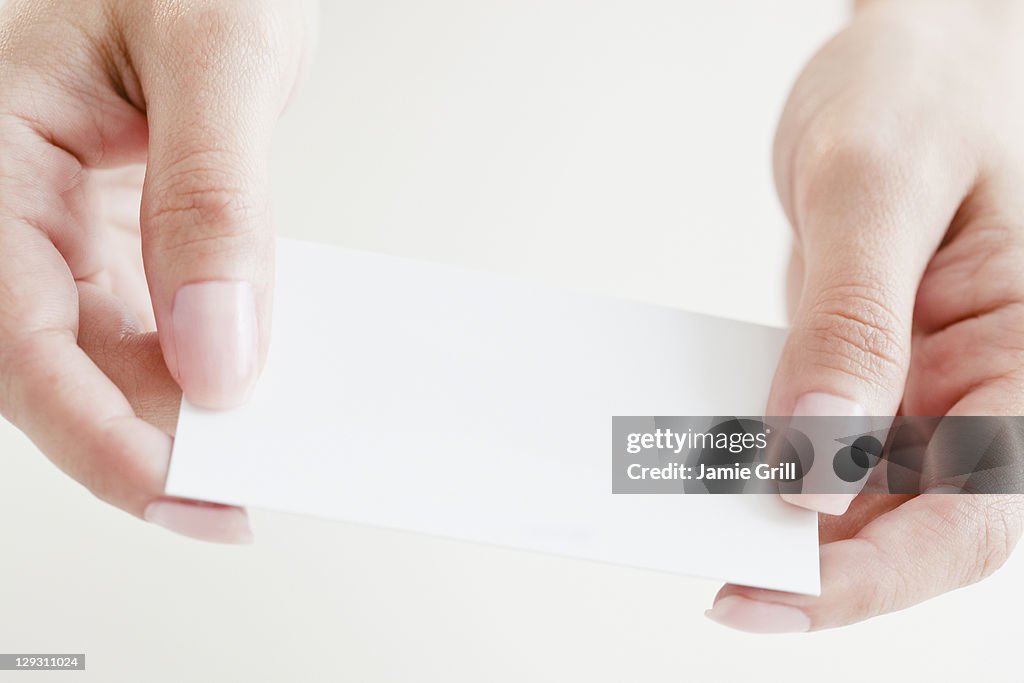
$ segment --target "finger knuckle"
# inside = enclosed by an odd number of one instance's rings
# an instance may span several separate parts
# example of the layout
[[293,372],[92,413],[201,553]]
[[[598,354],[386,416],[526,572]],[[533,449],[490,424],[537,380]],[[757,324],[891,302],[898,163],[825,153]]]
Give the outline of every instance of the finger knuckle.
[[143,207],[143,221],[150,239],[164,252],[189,257],[201,253],[206,254],[249,250],[254,244],[257,230],[266,222],[267,207],[249,181],[216,171],[190,168],[168,174],[158,186],[153,188]]
[[808,125],[796,146],[793,159],[793,189],[798,215],[804,215],[818,206],[846,200],[863,205],[872,205],[896,192],[879,192],[897,189],[914,175],[907,165],[922,155],[916,153],[916,136],[893,123],[875,121],[870,125],[848,113],[829,109],[815,117]]
[[909,353],[909,343],[900,318],[884,301],[892,299],[877,285],[840,285],[829,287],[819,294],[811,309],[806,331],[812,341],[811,347],[805,350],[818,356],[815,360],[822,365],[858,378],[889,383],[902,378]]
[[825,110],[817,115],[808,125],[798,147],[796,160],[799,169],[809,171],[808,177],[838,172],[849,173],[851,169],[866,172],[883,171],[889,167],[892,149],[884,142],[889,136],[884,131],[874,127],[869,130],[863,130],[867,126],[857,121],[849,121],[849,115],[832,110]]

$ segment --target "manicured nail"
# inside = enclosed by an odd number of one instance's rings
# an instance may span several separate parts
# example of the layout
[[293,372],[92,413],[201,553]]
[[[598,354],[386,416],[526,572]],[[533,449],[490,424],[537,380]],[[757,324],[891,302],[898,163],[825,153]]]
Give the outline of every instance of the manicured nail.
[[[851,400],[825,393],[813,392],[802,395],[795,403],[792,414],[799,417],[808,416],[841,417],[863,417],[867,413],[862,406]],[[836,516],[844,514],[856,497],[857,493],[784,493],[781,497],[786,501],[794,505],[819,512]]]
[[857,403],[848,399],[824,393],[813,392],[805,394],[798,399],[794,405],[792,413],[793,416],[823,416],[846,417],[860,417],[866,414],[865,409]]
[[740,596],[727,596],[715,603],[713,607],[705,612],[705,616],[718,623],[731,628],[752,633],[795,633],[808,631],[811,625],[810,618],[801,610],[795,607],[774,603],[770,603],[753,600]]
[[144,511],[144,519],[179,534],[200,540],[217,543],[236,544],[252,543],[253,537],[246,512],[240,508],[167,500],[158,500],[149,504]]
[[210,281],[184,285],[177,291],[172,316],[177,378],[187,399],[197,406],[213,409],[233,408],[246,400],[256,377],[258,346],[258,334],[255,299],[251,284],[239,281]]
[[837,493],[815,494],[807,493],[781,493],[782,499],[791,504],[821,513],[837,516],[845,515],[857,494]]

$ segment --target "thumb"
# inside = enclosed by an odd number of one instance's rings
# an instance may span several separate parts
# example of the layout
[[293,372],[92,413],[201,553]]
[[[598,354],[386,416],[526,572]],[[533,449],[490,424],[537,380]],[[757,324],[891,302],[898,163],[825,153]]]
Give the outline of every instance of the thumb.
[[203,12],[188,10],[161,21],[153,32],[153,44],[141,57],[140,78],[145,95],[150,132],[148,170],[143,193],[141,222],[144,259],[165,362],[190,402],[205,408],[230,408],[245,401],[263,364],[269,340],[273,270],[273,237],[269,219],[268,156],[272,129],[291,88],[275,61],[279,51],[269,41],[274,32],[266,25],[273,17],[242,2],[220,6],[206,4]]
[[[852,417],[895,415],[901,402],[910,359],[913,316],[917,287],[964,194],[953,174],[932,172],[933,164],[915,164],[913,154],[892,153],[875,145],[831,145],[809,145],[824,152],[797,160],[791,210],[802,263],[796,264],[803,273],[789,337],[780,359],[769,398],[768,415]],[[856,494],[810,493],[783,495],[789,502],[830,514],[843,514]],[[827,458],[821,460],[822,476],[832,476]]]

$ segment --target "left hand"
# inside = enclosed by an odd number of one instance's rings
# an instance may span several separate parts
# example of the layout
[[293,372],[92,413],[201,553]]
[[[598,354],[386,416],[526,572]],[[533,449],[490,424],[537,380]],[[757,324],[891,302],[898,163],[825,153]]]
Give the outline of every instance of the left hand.
[[53,462],[103,500],[147,521],[202,540],[239,543],[252,538],[244,509],[167,497],[164,491],[179,391],[195,405],[212,409],[232,408],[245,402],[263,366],[270,339],[274,241],[269,212],[269,151],[272,132],[309,59],[316,6],[312,0],[8,0],[0,9],[0,414],[26,433]]

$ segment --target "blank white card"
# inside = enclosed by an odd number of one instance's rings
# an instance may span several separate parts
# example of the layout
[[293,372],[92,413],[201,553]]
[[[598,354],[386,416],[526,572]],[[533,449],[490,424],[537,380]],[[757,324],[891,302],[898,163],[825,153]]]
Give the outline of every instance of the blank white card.
[[388,256],[283,240],[279,241],[273,339],[267,366],[250,402],[236,410],[217,414],[183,404],[166,488],[168,495],[308,514],[559,555],[713,578],[742,584],[810,594],[819,592],[816,514],[787,505],[773,495],[612,495],[611,433],[612,415],[762,415],[784,330],[552,288],[513,278]]

